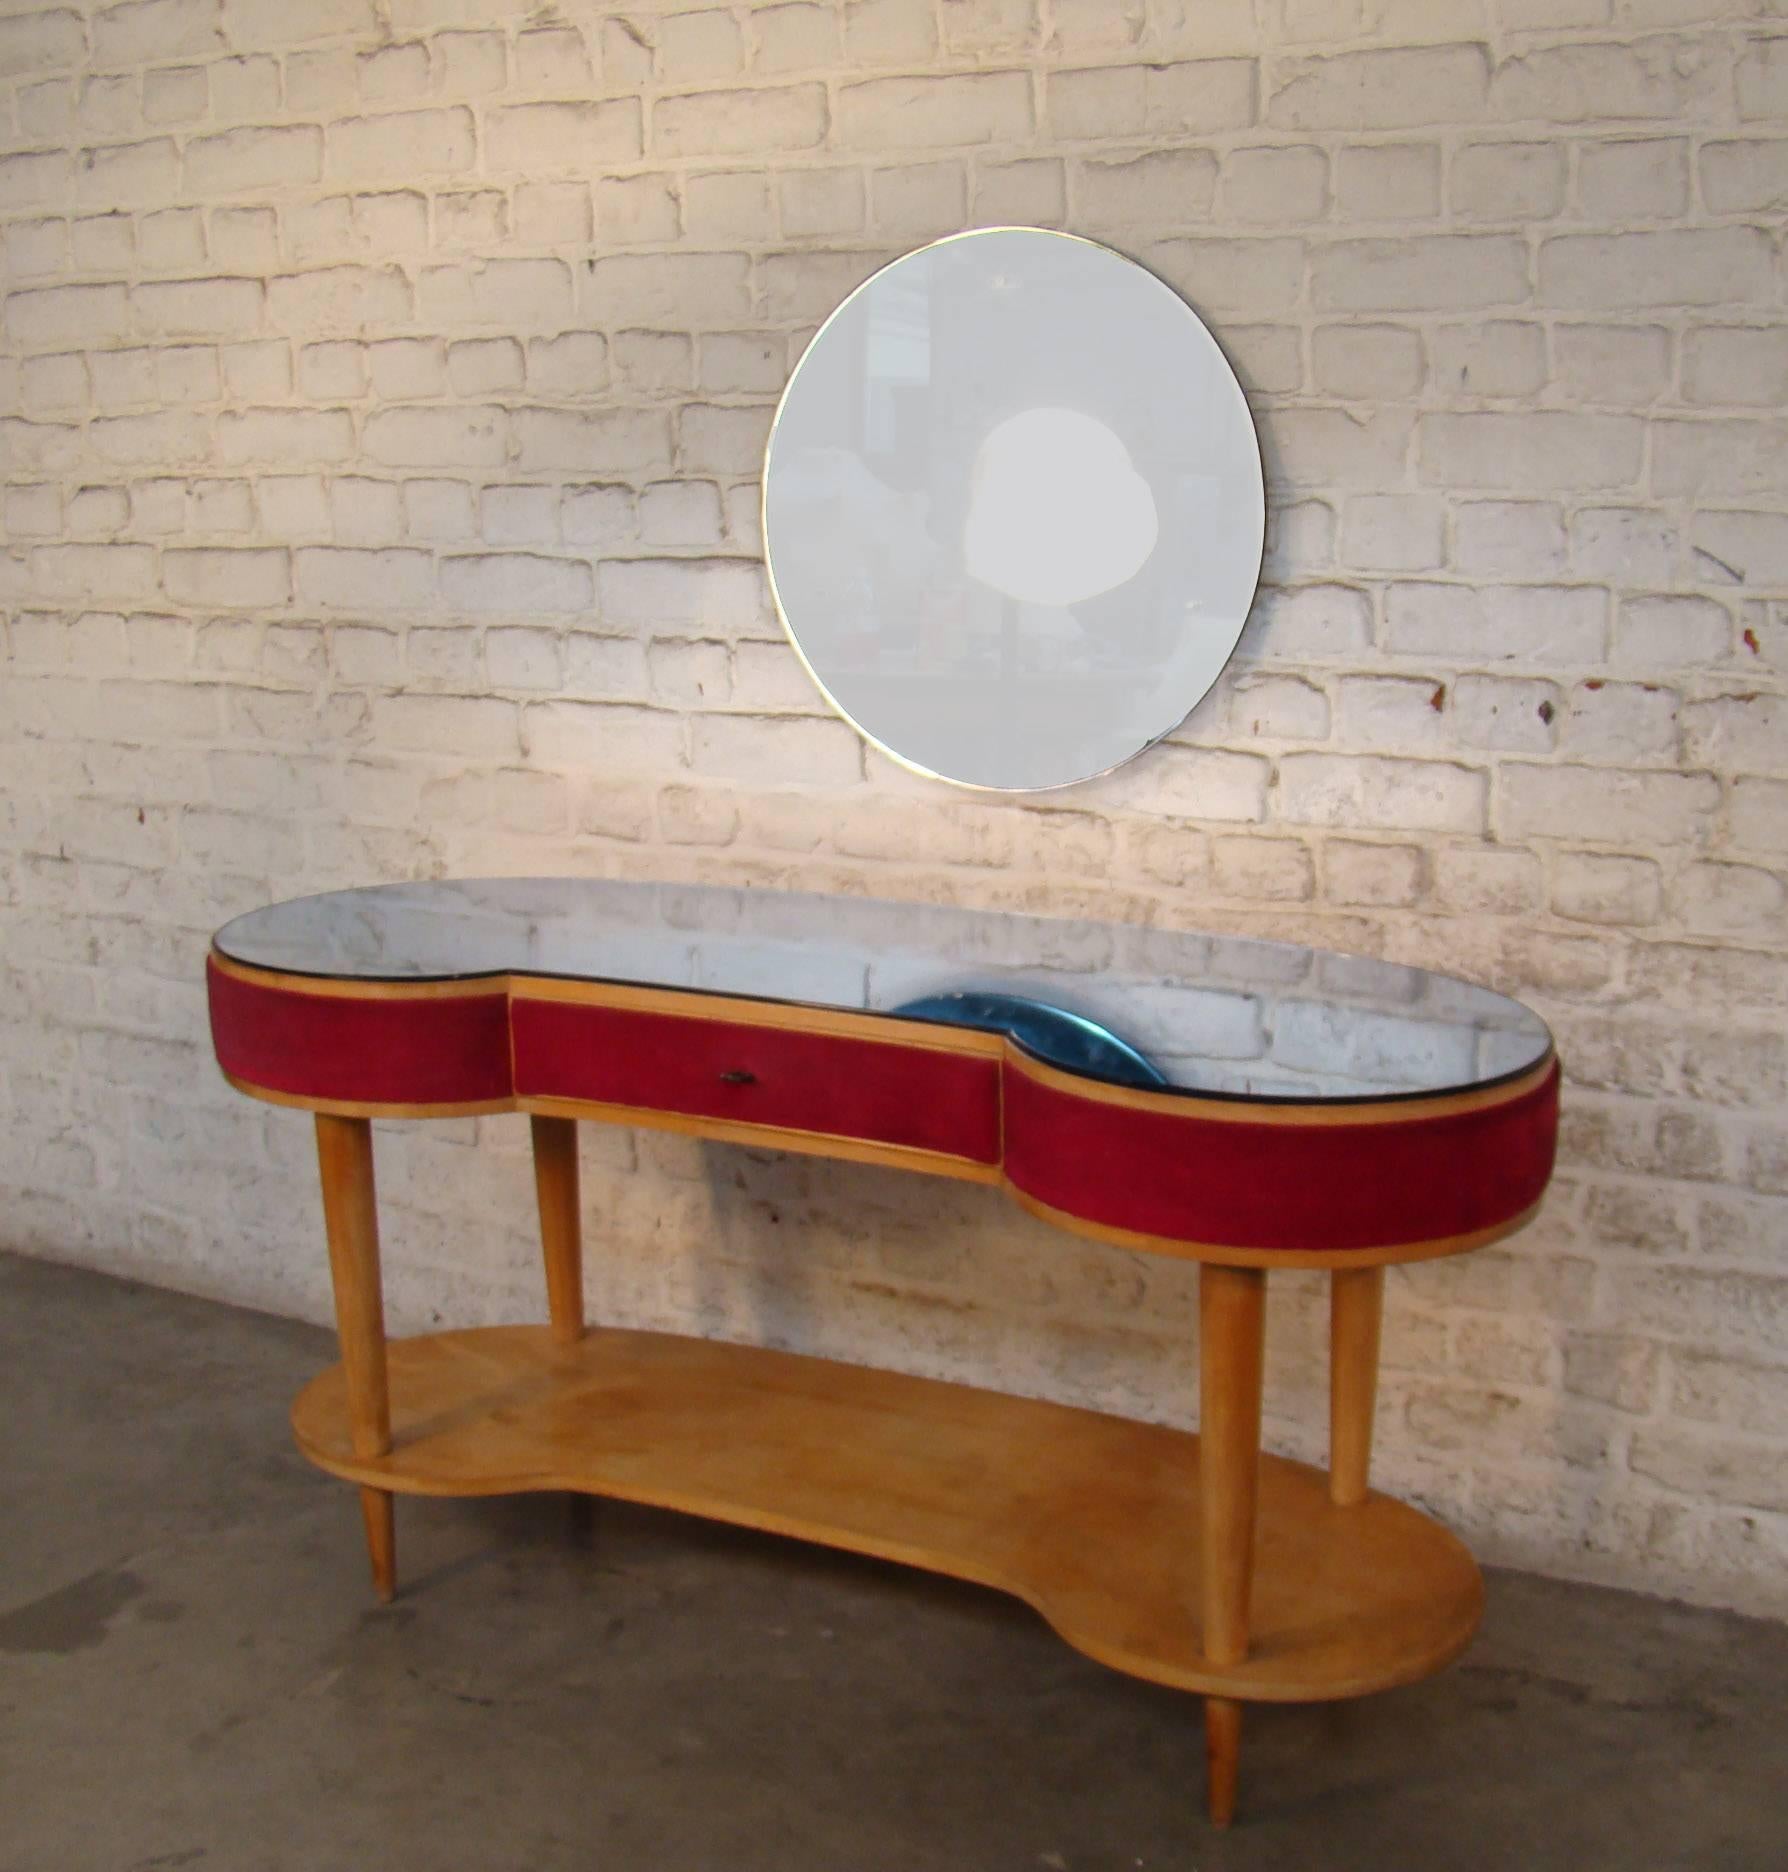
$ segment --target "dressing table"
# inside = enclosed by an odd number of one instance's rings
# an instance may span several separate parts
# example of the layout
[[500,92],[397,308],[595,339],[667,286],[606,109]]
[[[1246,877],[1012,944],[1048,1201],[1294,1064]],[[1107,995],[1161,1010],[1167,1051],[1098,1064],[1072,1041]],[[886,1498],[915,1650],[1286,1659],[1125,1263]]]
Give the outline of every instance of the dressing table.
[[[929,1568],[1018,1595],[1092,1658],[1205,1698],[1210,1814],[1225,1824],[1234,1808],[1242,1704],[1341,1698],[1418,1679],[1457,1655],[1479,1621],[1482,1579],[1464,1544],[1428,1516],[1368,1488],[1384,1265],[1467,1251],[1517,1229],[1537,1205],[1552,1169],[1559,1071],[1545,1024],[1511,999],[1424,971],[1279,944],[1132,927],[763,891],[561,879],[406,883],[299,899],[242,916],[218,932],[208,966],[212,1032],[221,1068],[241,1092],[314,1113],[342,1361],[299,1394],[291,1418],[303,1454],[359,1489],[377,1592],[395,1590],[393,1497],[569,1489],[652,1504]],[[984,1183],[1063,1228],[1124,1248],[1200,1262],[1199,1433],[795,1354],[585,1323],[576,1124],[584,1120],[647,1126]],[[549,1324],[453,1330],[388,1341],[383,1327],[371,1122],[503,1112],[530,1115]],[[1264,1309],[1272,1268],[1327,1269],[1332,1292],[1330,1461],[1326,1471],[1259,1453]],[[1057,1010],[1068,1019],[1013,1032],[952,1019],[952,998]],[[1128,1042],[1114,1051],[1075,1042],[1090,1030]]]

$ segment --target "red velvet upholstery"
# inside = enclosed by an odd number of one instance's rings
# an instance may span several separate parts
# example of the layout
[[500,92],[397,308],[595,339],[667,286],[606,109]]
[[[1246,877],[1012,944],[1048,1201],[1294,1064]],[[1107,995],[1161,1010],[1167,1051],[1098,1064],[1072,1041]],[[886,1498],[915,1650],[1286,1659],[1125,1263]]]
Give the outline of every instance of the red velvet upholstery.
[[1560,1079],[1556,1066],[1541,1084],[1509,1103],[1450,1115],[1424,1115],[1420,1101],[1410,1103],[1408,1118],[1388,1123],[1245,1122],[1130,1108],[1079,1095],[1008,1068],[1005,1078],[1006,1177],[1018,1190],[1071,1215],[1144,1234],[1238,1248],[1329,1252],[1440,1240],[1504,1224],[1539,1200],[1552,1172]]
[[[991,1165],[999,1159],[999,1060],[992,1056],[967,1055],[786,1028],[518,998],[512,1010],[517,1092],[763,1124],[941,1152]],[[728,1083],[722,1073],[751,1074],[749,1083]]]
[[225,1071],[255,1087],[299,1097],[347,1103],[442,1104],[494,1102],[511,1096],[507,992],[501,985],[488,992],[437,998],[376,999],[309,993],[234,977],[209,964],[207,971],[212,1030],[218,1061]]
[[982,1165],[1000,1165],[1016,1190],[1074,1218],[1155,1238],[1254,1252],[1325,1255],[1441,1242],[1504,1226],[1536,1203],[1551,1175],[1557,1120],[1559,1069],[1519,1096],[1452,1113],[1414,1101],[1388,1122],[1315,1122],[1291,1109],[1263,1107],[1259,1116],[1219,1121],[1189,1098],[1183,1109],[1122,1102],[1029,1074],[1011,1060],[781,1026],[768,1005],[765,1024],[706,1017],[695,994],[682,1015],[510,994],[508,984],[441,996],[336,996],[232,975],[208,968],[213,1035],[220,1065],[247,1086],[307,1101],[375,1106],[456,1106],[545,1098],[730,1121],[935,1152]]

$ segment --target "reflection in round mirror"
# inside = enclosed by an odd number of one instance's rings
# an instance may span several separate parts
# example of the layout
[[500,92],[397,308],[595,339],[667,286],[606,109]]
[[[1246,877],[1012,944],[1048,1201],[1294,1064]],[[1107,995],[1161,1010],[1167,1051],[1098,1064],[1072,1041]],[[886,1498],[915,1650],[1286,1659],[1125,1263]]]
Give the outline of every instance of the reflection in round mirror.
[[1257,441],[1242,390],[1215,342],[1185,301],[1134,262],[1082,238],[1033,229],[986,229],[945,239],[895,261],[853,292],[821,328],[786,386],[766,453],[763,500],[766,553],[775,601],[793,643],[824,694],[868,739],[911,768],[964,785],[1017,791],[1063,786],[1104,773],[1170,732],[1212,686],[1235,647],[1256,588],[1264,534],[1264,489]]

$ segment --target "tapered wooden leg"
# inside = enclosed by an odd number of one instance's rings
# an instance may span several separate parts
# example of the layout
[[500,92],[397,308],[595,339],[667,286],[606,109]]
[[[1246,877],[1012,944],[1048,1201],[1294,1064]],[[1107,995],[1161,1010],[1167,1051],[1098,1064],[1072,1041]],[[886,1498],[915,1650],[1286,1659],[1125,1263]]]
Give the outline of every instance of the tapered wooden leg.
[[1383,1267],[1336,1270],[1331,1277],[1331,1390],[1330,1495],[1336,1506],[1351,1506],[1363,1502],[1367,1495],[1379,1364],[1384,1278]]
[[[324,1210],[338,1331],[355,1454],[364,1457],[387,1454],[391,1440],[370,1121],[317,1114],[316,1124]],[[375,1590],[384,1602],[395,1593],[395,1547],[393,1506],[390,1492],[362,1487],[362,1505]]]
[[[1247,1655],[1258,1483],[1264,1339],[1265,1272],[1206,1263],[1200,1270],[1201,1509],[1202,1613],[1205,1656],[1214,1664],[1236,1664]],[[1234,1813],[1241,1715],[1239,1702],[1215,1696],[1206,1700],[1208,1810],[1213,1823],[1226,1826]]]
[[1234,1818],[1239,1772],[1239,1755],[1242,1715],[1242,1703],[1232,1699],[1208,1696],[1205,1700],[1207,1783],[1207,1813],[1212,1824],[1221,1828],[1229,1826]]
[[563,1344],[578,1341],[584,1332],[580,1203],[577,1129],[575,1120],[536,1115],[531,1118],[532,1143],[550,1319],[554,1338]]

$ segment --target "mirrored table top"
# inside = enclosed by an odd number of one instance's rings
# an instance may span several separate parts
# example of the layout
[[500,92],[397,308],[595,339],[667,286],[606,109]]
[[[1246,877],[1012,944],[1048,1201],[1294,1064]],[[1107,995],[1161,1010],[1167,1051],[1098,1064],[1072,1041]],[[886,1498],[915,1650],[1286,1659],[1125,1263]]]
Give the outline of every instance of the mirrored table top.
[[[214,939],[221,956],[249,967],[327,978],[410,982],[513,973],[654,986],[883,1014],[938,995],[1011,996],[1042,1003],[1107,1029],[1146,1057],[1173,1091],[1247,1099],[1321,1101],[1429,1096],[1505,1080],[1541,1062],[1552,1044],[1544,1021],[1512,998],[1430,971],[1277,942],[956,908],[726,887],[555,878],[440,881],[384,885],[294,899],[234,918]],[[1107,1077],[1095,1063],[1075,1067],[1089,1078]]]

